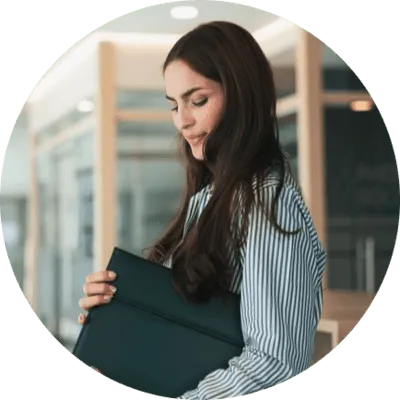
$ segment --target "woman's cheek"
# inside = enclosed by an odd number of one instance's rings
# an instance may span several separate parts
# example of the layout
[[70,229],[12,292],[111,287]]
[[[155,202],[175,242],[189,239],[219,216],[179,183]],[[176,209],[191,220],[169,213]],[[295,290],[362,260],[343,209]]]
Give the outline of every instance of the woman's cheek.
[[219,113],[217,107],[209,107],[206,111],[206,115],[205,119],[206,121],[207,131],[208,133],[212,131],[215,126],[217,121],[219,117]]

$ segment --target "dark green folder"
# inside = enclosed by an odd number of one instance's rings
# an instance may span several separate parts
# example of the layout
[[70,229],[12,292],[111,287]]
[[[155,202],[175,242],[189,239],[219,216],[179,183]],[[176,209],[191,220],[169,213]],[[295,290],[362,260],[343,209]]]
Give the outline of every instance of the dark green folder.
[[240,321],[240,301],[238,295],[226,292],[222,296],[214,297],[207,303],[193,304],[185,302],[173,287],[170,270],[115,247],[107,268],[117,273],[117,278],[114,282],[117,291],[111,303],[91,309],[87,316],[87,322],[82,328],[72,353],[87,365],[96,367],[106,376],[120,383],[138,390],[161,396],[175,398],[192,389],[209,373],[221,368],[226,369],[230,359],[241,354],[244,346]]

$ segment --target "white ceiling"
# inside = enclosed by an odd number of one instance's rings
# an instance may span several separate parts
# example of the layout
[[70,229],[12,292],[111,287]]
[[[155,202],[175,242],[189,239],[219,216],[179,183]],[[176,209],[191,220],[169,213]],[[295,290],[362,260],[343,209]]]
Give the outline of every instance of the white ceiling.
[[[263,28],[275,21],[283,19],[267,12],[250,6],[221,1],[195,0],[193,1],[182,1],[160,4],[132,12],[113,20],[94,31],[95,32],[138,33],[155,34],[184,34],[199,24],[215,20],[224,20],[233,22],[242,26],[253,34]],[[194,5],[199,11],[198,16],[192,20],[179,20],[173,19],[170,15],[170,10],[176,6],[185,6],[188,5]],[[343,66],[343,61],[329,47],[323,46],[323,59],[324,65],[339,67]],[[295,61],[294,51],[286,50],[273,60],[275,65],[284,65],[293,66]]]
[[[278,17],[274,15],[252,7],[221,1],[217,1],[196,0],[194,1],[183,1],[167,3],[149,7],[127,14],[112,21],[98,28],[97,31],[108,31],[124,33],[146,33],[169,34],[183,34],[197,25],[204,22],[208,22],[212,20],[226,20],[236,23],[253,32],[278,19]],[[199,11],[198,16],[192,20],[177,20],[170,17],[170,10],[175,6],[185,6],[187,5],[194,5]]]

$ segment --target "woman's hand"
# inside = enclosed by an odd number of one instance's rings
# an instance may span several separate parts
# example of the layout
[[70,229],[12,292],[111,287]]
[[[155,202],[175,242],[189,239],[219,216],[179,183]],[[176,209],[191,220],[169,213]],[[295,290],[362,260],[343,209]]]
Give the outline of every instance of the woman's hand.
[[[117,275],[111,271],[100,271],[91,274],[87,276],[86,281],[83,287],[83,291],[86,296],[79,301],[79,306],[84,310],[88,310],[93,307],[103,304],[109,303],[117,288],[108,283],[114,281]],[[82,314],[80,314],[78,320],[79,323],[83,325],[86,321],[86,317]]]

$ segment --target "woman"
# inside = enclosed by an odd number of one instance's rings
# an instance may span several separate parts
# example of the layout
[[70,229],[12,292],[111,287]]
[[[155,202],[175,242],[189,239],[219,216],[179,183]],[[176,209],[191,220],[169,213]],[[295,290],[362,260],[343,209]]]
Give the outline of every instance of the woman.
[[[276,97],[271,67],[258,44],[246,30],[229,22],[214,22],[201,25],[181,38],[169,53],[163,69],[167,98],[171,105],[173,121],[179,132],[187,174],[186,192],[179,211],[164,235],[150,250],[148,259],[172,268],[173,281],[180,294],[190,301],[204,301],[219,290],[228,290],[241,294],[241,318],[245,347],[241,355],[230,360],[228,368],[212,371],[195,387],[180,398],[201,400],[245,395],[280,383],[308,368],[312,359],[314,338],[322,307],[322,276],[326,256],[318,238],[310,215],[290,170],[288,159],[281,149],[277,136]],[[97,272],[88,276],[84,289],[86,296],[79,303],[84,310],[110,301],[113,293],[112,279],[103,272]],[[81,314],[80,321],[84,324],[85,317]]]

